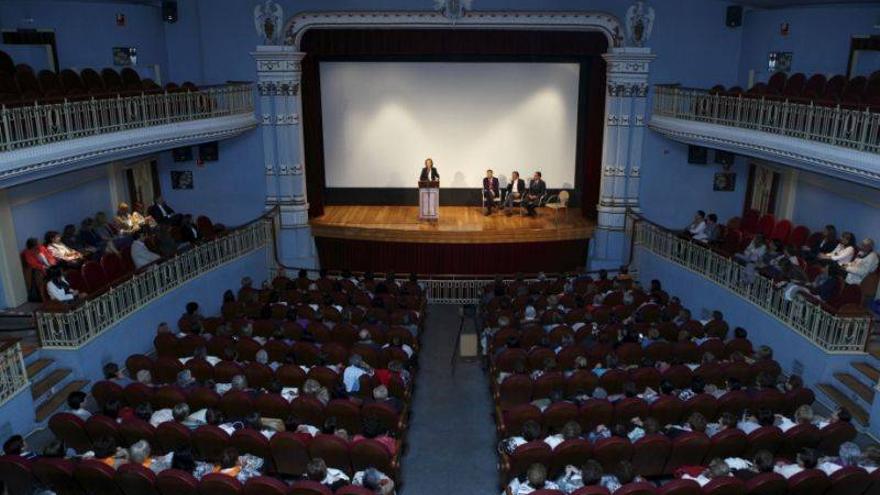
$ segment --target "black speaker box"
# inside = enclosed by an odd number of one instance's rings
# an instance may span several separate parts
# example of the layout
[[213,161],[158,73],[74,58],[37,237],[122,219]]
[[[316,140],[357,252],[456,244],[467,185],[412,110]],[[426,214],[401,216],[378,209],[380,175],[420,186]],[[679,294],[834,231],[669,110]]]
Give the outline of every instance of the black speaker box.
[[733,28],[739,27],[742,25],[743,7],[737,5],[727,6],[726,17],[726,26]]
[[219,151],[218,142],[213,142],[204,143],[199,145],[199,155],[200,159],[204,162],[208,162],[217,161],[219,158]]
[[162,14],[164,21],[169,23],[173,23],[177,22],[178,18],[178,2],[175,0],[166,0],[162,2]]
[[708,158],[707,148],[693,145],[688,145],[688,164],[699,164],[703,165],[707,164]]

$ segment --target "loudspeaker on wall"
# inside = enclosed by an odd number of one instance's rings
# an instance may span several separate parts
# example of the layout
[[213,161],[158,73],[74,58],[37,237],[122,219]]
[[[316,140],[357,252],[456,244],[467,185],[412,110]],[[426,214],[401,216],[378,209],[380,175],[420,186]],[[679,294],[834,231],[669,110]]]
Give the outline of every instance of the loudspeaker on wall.
[[726,17],[726,26],[733,28],[739,27],[742,25],[743,7],[738,5],[727,6]]
[[688,145],[688,164],[698,164],[703,165],[707,164],[708,158],[707,148],[699,146],[693,145]]
[[162,3],[162,14],[164,21],[170,23],[175,23],[178,19],[178,4],[176,0],[164,0]]

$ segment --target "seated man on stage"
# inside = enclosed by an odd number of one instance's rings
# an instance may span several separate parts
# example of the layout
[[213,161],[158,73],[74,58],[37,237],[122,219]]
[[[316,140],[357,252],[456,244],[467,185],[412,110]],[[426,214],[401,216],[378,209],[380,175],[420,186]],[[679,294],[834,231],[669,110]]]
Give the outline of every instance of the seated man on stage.
[[542,178],[541,172],[535,172],[533,177],[529,184],[523,203],[527,211],[528,216],[536,216],[536,207],[539,206],[542,198],[546,192],[546,185]]
[[483,187],[482,191],[484,210],[484,215],[490,215],[494,206],[495,198],[499,198],[499,182],[497,178],[493,177],[493,171],[490,169],[486,171],[486,176],[483,180]]
[[522,197],[526,190],[525,181],[521,179],[518,171],[513,171],[511,175],[511,179],[506,187],[506,194],[503,202],[502,207],[508,216],[512,214],[511,209],[515,200],[516,201],[521,200]]

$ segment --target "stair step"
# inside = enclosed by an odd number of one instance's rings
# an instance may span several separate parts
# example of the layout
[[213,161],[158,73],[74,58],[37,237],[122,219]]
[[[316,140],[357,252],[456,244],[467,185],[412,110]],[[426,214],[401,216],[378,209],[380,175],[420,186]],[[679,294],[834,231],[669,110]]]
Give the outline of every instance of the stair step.
[[857,395],[868,404],[873,403],[874,393],[872,387],[867,386],[849,373],[838,372],[834,374],[835,378],[845,385],[849,389]]
[[38,345],[32,344],[28,344],[22,343],[21,346],[23,356],[25,359],[31,355],[39,349]]
[[32,396],[35,400],[40,397],[65,378],[71,373],[71,369],[58,369],[51,372],[48,376],[31,386]]
[[817,387],[837,404],[848,409],[854,418],[863,426],[868,426],[869,420],[869,415],[867,411],[854,401],[848,397],[836,387],[829,383],[820,383]]
[[71,392],[83,390],[90,381],[84,380],[75,380],[68,383],[60,390],[56,391],[56,393],[37,407],[36,412],[36,422],[41,423],[59,409],[62,405],[66,403],[67,397]]
[[54,360],[49,358],[41,358],[28,365],[27,365],[26,369],[28,378],[32,380],[36,376],[54,362]]
[[852,366],[868,379],[870,383],[878,383],[880,380],[880,370],[879,370],[870,364],[866,362],[857,362],[852,364]]

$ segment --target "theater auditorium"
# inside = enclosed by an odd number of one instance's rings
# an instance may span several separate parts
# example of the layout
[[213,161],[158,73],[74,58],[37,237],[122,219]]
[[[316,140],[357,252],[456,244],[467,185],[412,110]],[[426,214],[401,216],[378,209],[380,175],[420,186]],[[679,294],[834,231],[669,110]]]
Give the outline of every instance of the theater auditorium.
[[880,2],[866,0],[0,0],[0,495],[880,495],[880,245]]

